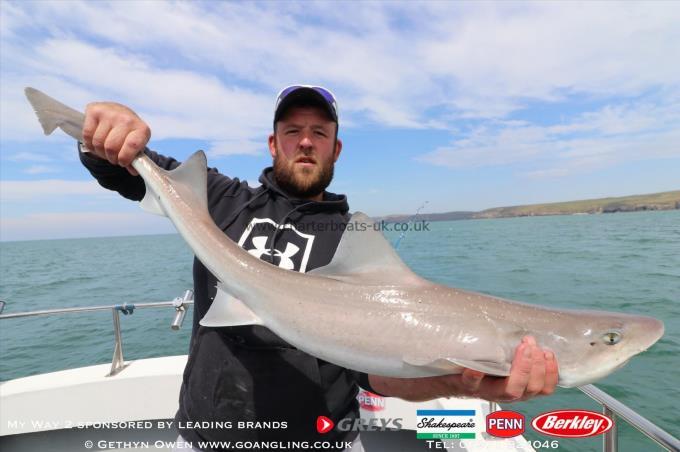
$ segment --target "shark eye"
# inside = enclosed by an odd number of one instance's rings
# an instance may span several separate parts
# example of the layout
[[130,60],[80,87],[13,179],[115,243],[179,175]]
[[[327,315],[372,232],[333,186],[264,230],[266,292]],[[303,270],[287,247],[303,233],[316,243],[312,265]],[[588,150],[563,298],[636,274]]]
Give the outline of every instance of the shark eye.
[[602,336],[602,338],[603,342],[607,345],[614,345],[621,341],[621,335],[619,332],[615,331],[610,331],[606,333]]

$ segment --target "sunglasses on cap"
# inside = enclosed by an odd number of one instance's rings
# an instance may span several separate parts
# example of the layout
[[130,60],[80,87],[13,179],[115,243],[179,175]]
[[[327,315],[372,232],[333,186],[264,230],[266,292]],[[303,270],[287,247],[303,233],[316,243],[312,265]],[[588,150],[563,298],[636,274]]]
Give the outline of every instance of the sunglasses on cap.
[[281,90],[276,99],[275,112],[275,121],[277,120],[283,107],[287,107],[285,100],[289,98],[290,95],[302,89],[307,90],[311,90],[317,94],[319,98],[323,100],[326,107],[332,118],[337,122],[338,120],[338,111],[337,102],[332,92],[325,88],[319,86],[307,85],[291,85]]

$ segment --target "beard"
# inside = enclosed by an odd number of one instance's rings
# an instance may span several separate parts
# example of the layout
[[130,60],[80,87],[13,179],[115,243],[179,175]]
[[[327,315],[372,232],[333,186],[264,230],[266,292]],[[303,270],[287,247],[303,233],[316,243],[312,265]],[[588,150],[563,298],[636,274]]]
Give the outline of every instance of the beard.
[[291,161],[284,161],[277,155],[273,161],[273,172],[274,178],[279,187],[293,197],[305,199],[313,197],[323,192],[330,184],[333,178],[334,170],[334,162],[330,159],[324,163],[317,160],[317,166],[310,168],[300,167]]

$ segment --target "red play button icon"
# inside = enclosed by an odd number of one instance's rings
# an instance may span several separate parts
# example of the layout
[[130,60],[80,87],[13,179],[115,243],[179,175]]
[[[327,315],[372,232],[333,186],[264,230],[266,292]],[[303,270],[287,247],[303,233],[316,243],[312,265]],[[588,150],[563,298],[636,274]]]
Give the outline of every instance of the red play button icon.
[[333,429],[334,425],[334,423],[332,420],[325,416],[318,416],[318,417],[316,421],[316,428],[319,434],[324,434]]

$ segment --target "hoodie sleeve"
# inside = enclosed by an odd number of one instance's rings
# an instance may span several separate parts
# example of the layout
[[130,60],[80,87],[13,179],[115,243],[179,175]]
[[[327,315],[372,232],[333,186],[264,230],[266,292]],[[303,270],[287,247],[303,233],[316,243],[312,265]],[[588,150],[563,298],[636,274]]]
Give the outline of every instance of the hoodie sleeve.
[[[94,156],[88,153],[82,151],[80,142],[78,145],[80,161],[102,187],[117,192],[125,198],[136,201],[141,201],[145,195],[146,189],[143,179],[139,176],[133,176],[124,168],[116,165],[112,165],[107,161]],[[209,196],[216,188],[228,186],[232,185],[232,179],[221,174],[214,168],[208,168],[208,188]],[[163,156],[147,148],[143,152],[160,167],[166,170],[172,170],[181,164],[175,158]]]

